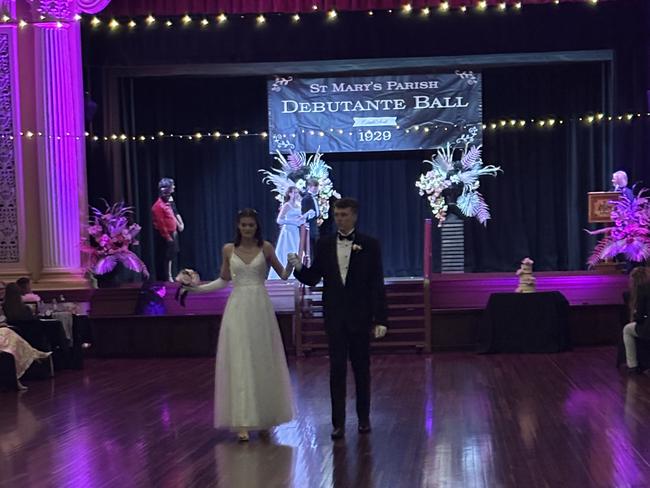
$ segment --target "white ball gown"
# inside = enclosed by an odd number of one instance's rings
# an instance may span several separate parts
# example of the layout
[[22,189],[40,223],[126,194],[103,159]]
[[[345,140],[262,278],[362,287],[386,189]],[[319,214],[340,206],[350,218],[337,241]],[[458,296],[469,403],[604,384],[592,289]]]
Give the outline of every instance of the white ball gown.
[[[300,246],[300,227],[304,222],[300,207],[296,207],[292,206],[286,213],[284,218],[278,223],[282,223],[276,247],[276,255],[283,266],[286,266],[287,256],[290,253],[298,253]],[[272,268],[268,279],[276,280],[280,279],[277,273]]]
[[282,341],[274,309],[264,284],[269,269],[262,250],[248,265],[234,252],[230,258],[230,266],[233,288],[227,302],[221,324],[217,351],[215,380],[215,426],[242,429],[266,429],[290,421],[294,414],[290,379]]
[[6,326],[0,325],[0,351],[10,354],[15,358],[16,379],[20,379],[30,366],[35,360],[44,359],[49,357],[51,353],[44,352],[33,348],[30,344],[14,331]]

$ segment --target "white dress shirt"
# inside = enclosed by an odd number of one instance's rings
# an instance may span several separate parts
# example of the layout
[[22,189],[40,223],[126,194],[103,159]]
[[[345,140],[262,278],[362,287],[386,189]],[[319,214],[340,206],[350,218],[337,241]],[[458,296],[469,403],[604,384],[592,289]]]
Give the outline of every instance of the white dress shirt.
[[[339,270],[341,278],[342,283],[345,285],[352,251],[353,241],[347,240],[343,240],[339,239],[337,234],[336,238],[337,242],[337,255]],[[344,234],[339,231],[340,234],[346,236],[354,233],[354,229],[348,233]]]

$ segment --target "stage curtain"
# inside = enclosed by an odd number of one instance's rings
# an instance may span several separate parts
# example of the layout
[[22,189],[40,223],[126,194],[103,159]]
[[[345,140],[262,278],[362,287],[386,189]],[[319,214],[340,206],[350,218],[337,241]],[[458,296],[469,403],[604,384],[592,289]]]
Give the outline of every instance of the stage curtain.
[[[262,13],[292,13],[313,12],[316,5],[318,11],[326,11],[332,9],[339,11],[345,11],[402,9],[406,3],[410,3],[413,9],[420,9],[425,7],[437,8],[443,0],[412,0],[408,2],[401,0],[113,0],[104,13],[121,16],[136,16],[152,14],[161,15],[208,14],[224,13],[229,14]],[[519,2],[523,5],[537,5],[551,3],[555,0],[486,0],[487,6],[492,7],[504,2],[511,7]],[[450,8],[458,8],[464,5],[471,9],[477,2],[469,2],[465,0],[446,0]],[[563,3],[574,2],[582,2],[586,0],[559,0]]]
[[[531,129],[486,133],[484,160],[502,166],[505,171],[495,179],[484,178],[482,188],[494,217],[485,228],[472,220],[466,223],[467,268],[478,271],[502,271],[515,269],[519,260],[530,255],[536,262],[536,269],[581,269],[592,241],[582,230],[586,225],[586,191],[602,187],[610,172],[606,156],[607,135],[601,127],[588,127],[578,121],[569,121],[563,127],[552,130]],[[273,242],[277,236],[276,215],[279,206],[258,170],[271,167],[274,157],[268,153],[268,141],[259,137],[242,137],[236,140],[206,138],[200,142],[165,138],[162,142],[130,143],[116,146],[123,151],[124,181],[128,183],[127,200],[136,204],[136,221],[142,225],[142,252],[148,264],[153,264],[153,232],[149,210],[156,197],[156,182],[163,176],[174,177],[177,188],[176,201],[186,223],[186,230],[181,236],[181,264],[198,269],[204,277],[214,277],[220,264],[220,246],[233,238],[235,213],[243,207],[254,207],[260,213],[266,237]],[[422,221],[430,215],[425,201],[413,185],[419,174],[428,167],[421,160],[431,158],[432,151],[415,151],[395,154],[369,153],[324,155],[332,170],[332,179],[341,193],[361,200],[359,228],[381,239],[387,276],[415,276],[421,274]],[[225,134],[247,126],[251,131],[265,128],[266,81],[262,78],[143,78],[124,81],[121,88],[124,124],[138,134],[172,133],[189,134],[219,130]],[[537,113],[542,106],[551,114],[569,102],[578,110],[594,106],[602,87],[596,76],[601,68],[596,64],[588,69],[592,88],[586,90],[579,82],[588,67],[486,70],[483,74],[485,89],[485,111],[488,118],[508,113]],[[513,99],[504,95],[517,88],[521,96]]]

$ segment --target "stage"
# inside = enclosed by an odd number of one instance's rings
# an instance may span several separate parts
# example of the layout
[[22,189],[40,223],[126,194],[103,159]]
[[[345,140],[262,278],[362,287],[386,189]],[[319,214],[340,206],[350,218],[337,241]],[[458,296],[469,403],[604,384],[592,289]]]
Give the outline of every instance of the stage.
[[[190,295],[184,307],[174,299],[177,284],[158,284],[166,291],[154,311],[157,315],[136,312],[142,292],[138,286],[90,290],[65,291],[69,300],[89,302],[94,336],[93,351],[100,356],[211,356],[215,353],[219,325],[229,292],[225,289],[214,293]],[[428,284],[423,278],[386,278],[390,333],[386,340],[372,344],[376,350],[411,353],[447,350],[471,350],[476,347],[478,326],[491,293],[513,292],[517,285],[517,277],[512,273],[467,273],[463,274],[433,274]],[[621,328],[626,318],[622,295],[627,288],[627,276],[622,274],[603,274],[595,272],[536,272],[538,292],[560,291],[569,301],[569,323],[572,343],[577,346],[617,344]],[[267,287],[277,315],[287,353],[302,355],[325,350],[325,337],[323,332],[319,289],[302,289],[297,282],[268,281]],[[55,290],[39,292],[46,301],[60,293]]]

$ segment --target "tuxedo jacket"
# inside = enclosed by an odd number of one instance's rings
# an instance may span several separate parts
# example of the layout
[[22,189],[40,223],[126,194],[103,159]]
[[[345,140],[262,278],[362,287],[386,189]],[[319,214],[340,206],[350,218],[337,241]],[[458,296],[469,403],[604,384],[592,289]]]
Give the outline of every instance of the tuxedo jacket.
[[355,231],[355,236],[345,283],[341,279],[337,254],[337,235],[323,236],[317,242],[314,262],[310,268],[303,266],[300,271],[294,271],[294,276],[303,283],[309,286],[315,286],[322,278],[324,283],[323,298],[325,325],[326,331],[330,333],[343,328],[353,332],[362,332],[377,324],[386,325],[387,312],[381,252],[379,242],[373,238]]
[[301,201],[301,211],[303,215],[310,210],[315,210],[313,211],[319,215],[313,218],[308,220],[310,237],[313,241],[319,237],[319,227],[317,221],[321,214],[320,209],[316,208],[316,203],[314,199],[310,193],[306,193],[303,197]]

